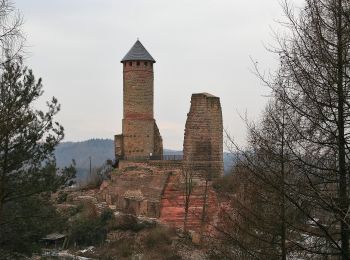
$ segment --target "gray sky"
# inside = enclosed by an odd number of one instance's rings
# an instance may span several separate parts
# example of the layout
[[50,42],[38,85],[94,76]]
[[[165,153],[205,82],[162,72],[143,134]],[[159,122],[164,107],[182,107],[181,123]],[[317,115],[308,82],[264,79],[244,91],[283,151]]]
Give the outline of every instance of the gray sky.
[[[282,11],[278,0],[179,0],[173,1],[153,0],[15,0],[15,4],[25,18],[24,30],[27,37],[27,63],[33,70],[35,75],[43,78],[45,94],[42,99],[42,104],[52,96],[56,96],[63,107],[57,118],[65,128],[65,141],[79,141],[91,138],[113,138],[114,134],[121,134],[122,106],[122,65],[120,61],[138,38],[157,61],[154,68],[155,86],[155,117],[159,126],[165,148],[182,149],[184,128],[192,93],[207,92],[220,97],[223,112],[224,126],[239,143],[243,144],[246,137],[245,127],[239,115],[247,112],[251,119],[258,118],[267,100],[264,96],[269,92],[250,71],[252,67],[250,56],[257,60],[263,69],[272,69],[277,65],[276,57],[265,49],[264,45],[275,43],[270,29],[277,26],[275,21],[283,18]],[[293,0],[299,3],[303,0]]]

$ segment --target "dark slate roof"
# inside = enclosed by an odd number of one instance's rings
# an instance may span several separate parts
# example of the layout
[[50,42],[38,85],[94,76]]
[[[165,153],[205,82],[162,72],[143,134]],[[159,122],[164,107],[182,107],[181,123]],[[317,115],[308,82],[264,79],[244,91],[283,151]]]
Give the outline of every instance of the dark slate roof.
[[121,62],[130,61],[150,61],[154,63],[156,62],[153,58],[145,48],[139,40],[137,40],[133,46],[129,51],[124,57],[121,61]]
[[54,240],[52,241],[56,240],[61,239],[66,237],[66,235],[58,233],[53,233],[51,234],[50,234],[46,236],[43,238],[41,239],[46,240]]

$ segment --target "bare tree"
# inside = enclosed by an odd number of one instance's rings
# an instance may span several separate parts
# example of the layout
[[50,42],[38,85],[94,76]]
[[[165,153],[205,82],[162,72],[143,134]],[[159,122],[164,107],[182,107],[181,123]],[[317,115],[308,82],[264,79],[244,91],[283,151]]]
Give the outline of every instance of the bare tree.
[[[314,208],[312,220],[325,240],[333,245],[329,250],[322,248],[317,252],[324,254],[340,254],[343,259],[349,259],[349,223],[347,213],[349,206],[348,184],[349,126],[350,122],[349,105],[349,95],[350,91],[349,78],[350,22],[348,18],[350,11],[350,1],[338,0],[308,0],[300,16],[296,17],[289,5],[285,3],[284,8],[292,32],[291,36],[280,40],[280,53],[285,76],[291,83],[282,90],[281,98],[288,109],[288,120],[292,123],[295,134],[293,142],[288,144],[293,155],[293,162],[305,178],[307,191],[304,195],[303,199],[309,202]],[[275,92],[281,91],[279,88],[274,88]]]
[[[297,236],[293,234],[297,220],[301,221],[295,213],[295,208],[285,195],[290,193],[289,186],[295,184],[295,178],[292,178],[289,157],[289,150],[286,144],[291,132],[286,130],[290,126],[286,121],[286,113],[284,104],[275,96],[266,108],[263,118],[259,124],[247,123],[249,134],[249,146],[244,149],[237,147],[229,135],[228,140],[234,150],[238,150],[241,155],[239,161],[233,170],[233,181],[242,183],[233,190],[233,194],[229,198],[231,202],[231,210],[223,212],[222,219],[223,226],[218,228],[220,232],[224,232],[224,236],[236,244],[235,252],[240,251],[244,258],[269,259],[285,259],[295,248],[286,242]],[[277,85],[284,82],[276,82]],[[289,199],[293,199],[290,195]],[[233,258],[237,258],[236,254]]]
[[191,162],[185,162],[183,166],[182,172],[183,176],[183,182],[184,206],[184,232],[189,231],[187,230],[187,226],[189,211],[190,205],[192,192],[193,192],[194,185],[194,181],[193,177],[194,173],[193,168]]
[[23,23],[23,19],[21,15],[15,8],[13,4],[10,0],[0,0],[0,51],[1,63],[9,59],[13,59],[17,58],[23,54],[24,48],[25,38],[23,33],[21,29]]
[[[283,204],[287,201],[308,221],[304,223],[297,223],[293,228],[304,236],[304,240],[300,238],[288,241],[306,253],[304,257],[312,257],[316,255],[329,256],[339,256],[343,259],[349,259],[349,193],[348,189],[349,181],[349,127],[350,123],[349,96],[350,92],[349,77],[350,61],[349,57],[350,39],[350,2],[341,0],[307,0],[299,16],[294,14],[294,9],[285,1],[283,6],[288,22],[284,24],[290,29],[289,33],[278,39],[279,46],[275,51],[280,54],[281,68],[276,76],[271,80],[258,73],[261,79],[272,89],[274,97],[279,100],[284,107],[283,121],[276,124],[287,131],[289,138],[283,140],[283,145],[288,151],[288,168],[293,169],[292,182],[282,182],[281,193]],[[286,161],[282,160],[281,167],[285,169],[281,173],[286,174]],[[276,84],[276,79],[281,80],[286,84]],[[288,128],[282,127],[287,123]],[[283,252],[283,243],[281,247]]]

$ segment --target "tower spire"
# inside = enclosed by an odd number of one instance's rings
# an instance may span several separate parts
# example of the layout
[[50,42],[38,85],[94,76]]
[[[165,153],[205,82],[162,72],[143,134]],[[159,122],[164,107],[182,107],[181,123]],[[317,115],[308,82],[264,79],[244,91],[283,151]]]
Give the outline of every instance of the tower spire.
[[137,38],[137,40],[130,50],[129,51],[124,57],[121,61],[122,63],[126,61],[149,61],[154,63],[156,62],[154,59],[142,44],[139,40],[139,38]]

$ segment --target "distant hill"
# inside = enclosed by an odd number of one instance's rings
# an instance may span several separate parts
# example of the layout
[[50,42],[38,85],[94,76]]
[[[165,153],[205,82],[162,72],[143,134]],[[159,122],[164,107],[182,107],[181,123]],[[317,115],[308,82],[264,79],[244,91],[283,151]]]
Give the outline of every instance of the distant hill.
[[91,158],[91,165],[92,169],[97,168],[104,164],[107,159],[114,159],[114,144],[113,140],[109,139],[90,139],[90,140],[79,142],[64,142],[59,144],[56,149],[55,152],[57,167],[61,168],[67,166],[71,164],[73,159],[76,162],[77,176],[78,179],[84,178],[89,172],[90,164],[90,156]]
[[[85,176],[89,172],[90,162],[90,156],[92,168],[97,168],[104,164],[107,159],[114,159],[114,141],[110,139],[90,139],[90,140],[79,142],[64,142],[58,145],[55,151],[56,161],[59,168],[70,165],[73,159],[74,159],[76,163],[76,167],[78,171],[78,178]],[[235,161],[235,156],[229,153],[224,153],[224,164],[225,174],[231,168]],[[180,155],[184,153],[181,151],[168,149],[164,149],[164,155]]]
[[114,159],[114,145],[113,140],[109,139],[90,139],[90,140],[79,142],[64,142],[58,145],[55,151],[56,160],[58,167],[68,166],[72,161],[74,159],[78,168],[89,168],[90,158],[91,156],[92,167],[98,167],[102,165],[107,159]]

